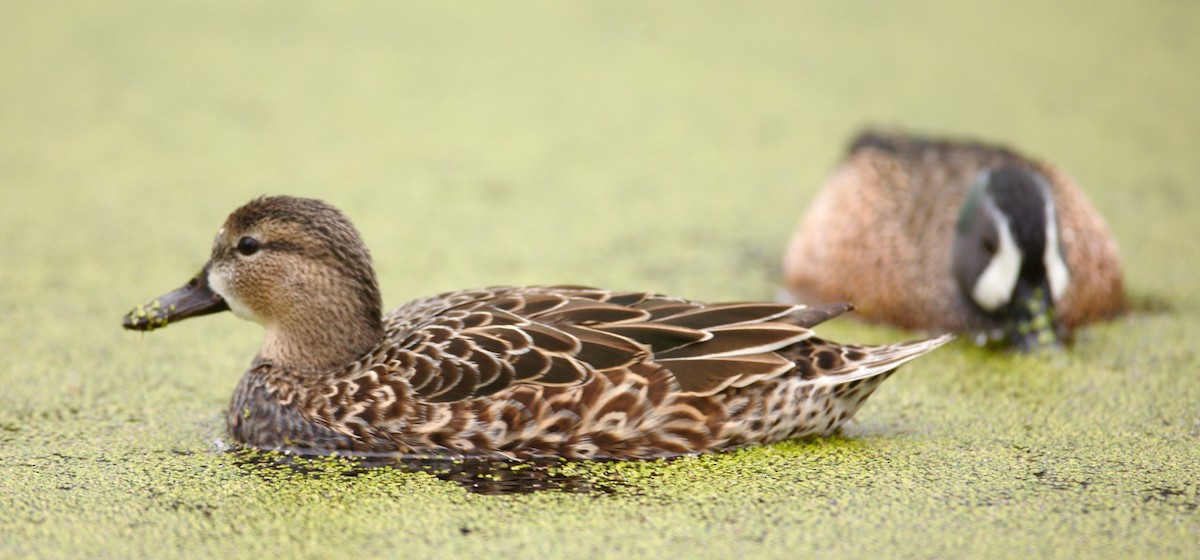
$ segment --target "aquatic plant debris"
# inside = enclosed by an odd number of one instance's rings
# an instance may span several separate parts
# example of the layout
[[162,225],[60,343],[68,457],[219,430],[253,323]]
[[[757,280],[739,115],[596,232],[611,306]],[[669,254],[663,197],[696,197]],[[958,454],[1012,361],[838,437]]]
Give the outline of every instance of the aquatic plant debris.
[[149,331],[166,326],[169,322],[168,313],[175,311],[175,305],[170,305],[165,308],[162,305],[160,300],[156,299],[149,304],[138,306],[128,314],[129,323],[145,327],[142,330]]

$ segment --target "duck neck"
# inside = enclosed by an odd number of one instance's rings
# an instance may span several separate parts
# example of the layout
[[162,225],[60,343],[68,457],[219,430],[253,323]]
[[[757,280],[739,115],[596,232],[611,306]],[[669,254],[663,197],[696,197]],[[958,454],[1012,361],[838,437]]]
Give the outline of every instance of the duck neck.
[[294,372],[323,372],[342,369],[368,353],[380,343],[384,335],[380,310],[376,308],[368,310],[330,309],[301,309],[266,325],[266,336],[258,356],[258,361],[265,361]]

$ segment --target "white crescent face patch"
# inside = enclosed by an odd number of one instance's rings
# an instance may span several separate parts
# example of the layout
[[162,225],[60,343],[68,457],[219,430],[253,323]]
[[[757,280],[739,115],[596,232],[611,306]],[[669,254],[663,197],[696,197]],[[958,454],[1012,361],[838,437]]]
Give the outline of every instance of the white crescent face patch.
[[997,250],[977,280],[971,293],[972,298],[983,309],[990,312],[995,311],[1010,301],[1020,273],[1023,258],[1023,254],[1015,241],[1008,218],[986,197],[982,204],[995,223],[999,236],[999,244]]
[[1047,216],[1046,249],[1044,253],[1044,262],[1052,299],[1056,302],[1060,301],[1065,294],[1070,280],[1070,274],[1061,250],[1055,206],[1047,194],[1046,212]]

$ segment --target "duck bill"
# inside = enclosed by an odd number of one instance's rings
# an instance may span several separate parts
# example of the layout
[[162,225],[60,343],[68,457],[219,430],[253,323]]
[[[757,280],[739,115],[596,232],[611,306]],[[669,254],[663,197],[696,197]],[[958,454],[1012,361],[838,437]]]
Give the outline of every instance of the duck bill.
[[1014,294],[1014,299],[1009,309],[1009,321],[1006,331],[1006,337],[1013,348],[1023,352],[1028,352],[1043,348],[1060,346],[1061,342],[1054,314],[1053,302],[1047,285],[1032,286],[1021,279]]
[[209,268],[207,264],[200,272],[185,285],[133,310],[123,318],[123,327],[130,330],[150,331],[187,318],[229,310],[227,303],[210,288],[208,281]]

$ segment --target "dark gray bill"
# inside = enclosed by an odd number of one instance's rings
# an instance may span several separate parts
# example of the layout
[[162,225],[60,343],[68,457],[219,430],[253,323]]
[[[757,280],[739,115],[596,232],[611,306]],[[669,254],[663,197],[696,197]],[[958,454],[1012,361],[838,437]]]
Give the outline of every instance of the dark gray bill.
[[183,286],[148,303],[133,310],[124,317],[123,328],[131,330],[150,331],[187,318],[229,310],[227,303],[208,286],[208,266],[206,265],[196,276]]

